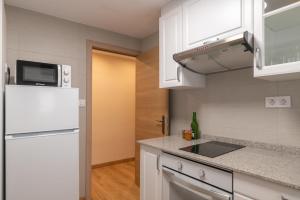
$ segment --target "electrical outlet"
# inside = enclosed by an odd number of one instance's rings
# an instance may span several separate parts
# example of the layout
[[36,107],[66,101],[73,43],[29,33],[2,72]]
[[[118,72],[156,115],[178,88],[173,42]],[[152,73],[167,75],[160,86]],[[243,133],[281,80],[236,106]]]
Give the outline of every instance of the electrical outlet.
[[275,108],[276,102],[276,97],[266,97],[265,100],[265,107],[268,108]]
[[291,106],[291,96],[278,96],[274,97],[266,97],[265,100],[265,107],[268,108],[290,108]]
[[291,96],[281,96],[277,97],[277,107],[280,108],[291,108]]

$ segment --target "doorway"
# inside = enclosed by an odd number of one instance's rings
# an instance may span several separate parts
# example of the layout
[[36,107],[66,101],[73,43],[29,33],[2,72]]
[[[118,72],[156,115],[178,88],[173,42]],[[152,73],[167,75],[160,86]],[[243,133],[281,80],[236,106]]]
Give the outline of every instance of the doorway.
[[[86,165],[86,182],[86,193],[85,200],[91,200],[91,195],[94,195],[92,189],[93,171],[96,167],[98,169],[94,176],[101,182],[94,182],[98,193],[92,200],[112,199],[140,199],[136,195],[139,191],[139,147],[137,140],[149,138],[160,137],[168,134],[168,119],[169,91],[165,89],[159,89],[159,51],[158,46],[143,53],[120,47],[87,40],[87,108]],[[119,160],[112,161],[108,161],[101,164],[93,164],[92,142],[93,123],[100,124],[99,121],[93,122],[93,110],[92,95],[93,97],[92,82],[93,76],[92,59],[93,51],[104,51],[103,53],[107,55],[117,54],[121,57],[130,57],[135,60],[135,88],[134,92],[135,98],[135,119],[134,140],[133,149],[135,150],[134,157],[134,161],[130,157]],[[114,90],[108,90],[109,94],[100,95],[101,99],[114,95]],[[114,72],[106,75],[103,79],[111,78],[112,82],[116,77]],[[126,181],[119,178],[118,173],[127,174]],[[112,196],[108,197],[102,195],[113,193],[113,195],[122,195],[114,198]],[[120,98],[116,98],[108,102],[112,105]],[[115,155],[119,150],[116,144],[113,149]],[[109,84],[102,84],[103,87],[109,88]],[[118,138],[119,134],[114,134],[114,140]],[[103,160],[107,154],[98,159]],[[118,123],[113,122],[110,127]],[[106,149],[104,154],[110,153]],[[107,110],[108,106],[103,108]],[[105,120],[109,118],[104,116]],[[99,74],[98,78],[102,76]],[[103,186],[107,187],[106,190]]]
[[93,50],[92,53],[92,141],[92,156],[91,161],[92,165],[91,182],[91,194],[93,200],[116,199],[128,199],[135,200],[139,199],[139,189],[134,180],[135,172],[134,162],[135,150],[135,80],[136,58],[134,57],[98,50]]

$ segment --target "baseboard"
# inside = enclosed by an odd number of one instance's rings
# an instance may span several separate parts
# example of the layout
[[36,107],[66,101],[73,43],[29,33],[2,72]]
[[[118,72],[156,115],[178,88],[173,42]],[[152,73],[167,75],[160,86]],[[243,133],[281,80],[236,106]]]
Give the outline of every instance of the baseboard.
[[131,161],[134,161],[135,158],[134,157],[132,158],[122,159],[120,160],[108,162],[99,164],[92,165],[92,169],[99,168],[111,165],[118,164]]

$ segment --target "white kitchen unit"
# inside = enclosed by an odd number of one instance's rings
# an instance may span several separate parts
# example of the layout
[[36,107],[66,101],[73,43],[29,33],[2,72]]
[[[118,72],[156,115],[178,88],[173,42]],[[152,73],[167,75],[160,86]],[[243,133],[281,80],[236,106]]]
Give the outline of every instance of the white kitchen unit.
[[[225,1],[221,0],[176,0],[171,2],[162,8],[159,28],[160,38],[160,88],[204,88],[207,73],[202,73],[197,70],[193,70],[184,64],[175,62],[173,55],[196,48],[204,47],[202,50],[208,48],[208,45],[217,42],[226,43],[229,37],[234,37],[240,34],[249,33],[251,36],[253,32],[253,0],[229,0]],[[210,72],[226,71],[232,68],[236,69],[238,68],[249,67],[248,60],[250,60],[252,67],[253,55],[248,59],[240,59],[240,54],[235,54],[235,58],[239,58],[236,63],[224,63],[219,61],[222,56],[216,56],[216,54],[224,53],[223,57],[230,58],[226,53],[229,47],[222,51],[209,54],[210,55],[203,55],[200,59],[195,57],[191,58],[195,63],[196,67],[200,66]],[[244,47],[241,52],[239,48],[235,48],[239,53],[244,51]]]
[[234,192],[235,200],[270,200],[299,200],[300,198],[300,191],[298,190],[294,190],[290,188],[286,187],[270,182],[255,178],[255,177],[242,174],[238,173],[234,173],[234,177],[233,181],[234,185]]
[[205,87],[205,77],[201,75],[191,72],[182,67],[177,63],[173,59],[173,54],[177,53],[183,50],[182,45],[182,31],[183,33],[182,24],[182,10],[181,1],[173,1],[162,9],[161,16],[159,20],[159,39],[160,59],[159,63],[160,67],[160,88],[172,88],[199,87]]
[[210,43],[247,31],[251,33],[253,32],[253,18],[252,20],[253,12],[253,0],[188,0],[183,3],[183,50],[187,50],[195,47],[204,45]]
[[162,175],[160,163],[160,157],[161,151],[143,145],[141,146],[140,163],[140,199],[143,200],[162,200],[161,197],[162,179]]
[[300,20],[299,22],[300,14],[300,1],[283,1],[279,4],[277,1],[263,0],[255,0],[254,3],[254,30],[255,40],[254,44],[255,48],[254,71],[254,75],[255,77],[267,80],[281,80],[300,79]]
[[51,200],[55,199],[62,200],[79,200],[79,186],[78,182],[79,176],[79,150],[78,146],[79,142],[79,136],[78,131],[70,131],[68,132],[58,132],[46,135],[44,134],[33,134],[28,136],[11,137],[7,137],[6,142],[6,200],[13,200],[20,199],[25,200]]
[[217,168],[207,165],[181,158],[167,153],[163,153],[161,157],[162,169],[162,199],[165,200],[226,200],[232,200],[232,171],[229,171],[222,169]]
[[37,86],[11,85],[6,85],[5,90],[5,191],[5,200],[16,200],[20,199],[25,200],[79,200],[79,92],[78,88],[68,88]]

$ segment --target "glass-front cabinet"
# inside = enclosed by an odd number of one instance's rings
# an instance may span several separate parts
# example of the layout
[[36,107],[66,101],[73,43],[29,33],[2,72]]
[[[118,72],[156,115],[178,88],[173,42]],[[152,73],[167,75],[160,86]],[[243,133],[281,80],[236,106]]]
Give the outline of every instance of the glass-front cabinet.
[[268,80],[281,80],[300,79],[300,1],[292,0],[254,0],[254,31],[255,39],[254,43],[255,47],[254,70],[254,76],[260,78]]

